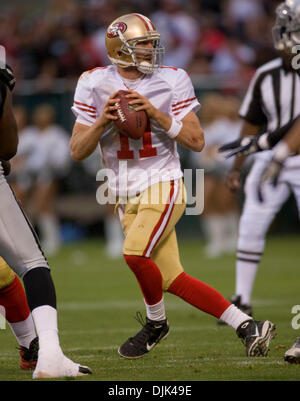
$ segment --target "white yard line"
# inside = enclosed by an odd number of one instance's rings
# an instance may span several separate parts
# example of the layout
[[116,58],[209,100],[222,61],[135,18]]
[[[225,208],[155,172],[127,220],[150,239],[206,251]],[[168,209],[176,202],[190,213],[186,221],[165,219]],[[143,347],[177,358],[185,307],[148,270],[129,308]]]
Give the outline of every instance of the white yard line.
[[[101,310],[122,309],[126,309],[130,308],[135,309],[144,308],[144,306],[141,302],[131,301],[99,301],[89,302],[84,301],[80,302],[60,302],[58,305],[58,310]],[[296,303],[288,300],[269,299],[264,300],[257,300],[253,302],[253,307],[278,306],[285,306],[289,305],[292,306]],[[183,310],[190,309],[197,310],[190,305],[183,302],[170,302],[166,299],[166,306],[167,310]]]
[[[126,327],[126,328],[122,327],[124,328],[105,328],[90,330],[92,329],[81,329],[75,330],[77,329],[67,330],[60,330],[60,333],[65,334],[63,335],[70,334],[84,334],[89,333],[92,335],[98,334],[121,333],[134,334],[132,333],[135,329],[135,328],[129,327],[131,328]],[[184,327],[171,327],[171,332],[178,332],[201,331],[214,330],[212,329],[218,330],[218,328],[215,323],[215,325],[209,325],[201,326],[201,323],[199,323],[199,326],[190,327],[192,326]],[[136,326],[136,328],[137,329],[142,326]]]

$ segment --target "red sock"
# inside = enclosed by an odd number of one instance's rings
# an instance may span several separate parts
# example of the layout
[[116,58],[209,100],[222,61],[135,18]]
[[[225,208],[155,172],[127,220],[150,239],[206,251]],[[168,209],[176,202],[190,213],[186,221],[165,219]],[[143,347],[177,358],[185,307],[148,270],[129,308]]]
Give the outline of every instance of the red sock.
[[178,296],[197,308],[218,318],[219,318],[222,314],[231,304],[218,292],[209,286],[202,282],[190,276],[183,272],[175,279],[167,291]]
[[149,258],[144,257],[140,256],[130,255],[123,255],[128,265],[135,275],[138,281],[144,296],[145,300],[148,305],[153,305],[157,303],[161,300],[163,295],[162,286],[162,276],[158,268],[154,262]]
[[27,319],[30,313],[25,292],[21,283],[16,275],[14,280],[11,284],[0,291],[0,305],[5,308],[5,316],[6,320],[10,323],[14,323],[23,321]]

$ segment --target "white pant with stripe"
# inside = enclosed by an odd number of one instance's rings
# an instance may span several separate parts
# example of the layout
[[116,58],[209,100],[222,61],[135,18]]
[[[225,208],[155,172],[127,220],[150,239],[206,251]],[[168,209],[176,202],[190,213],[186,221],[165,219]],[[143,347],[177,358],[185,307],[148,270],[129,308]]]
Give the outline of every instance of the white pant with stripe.
[[47,261],[40,247],[38,239],[30,223],[16,200],[14,195],[3,174],[3,171],[0,162],[0,255],[17,274],[22,277],[30,270],[34,268],[41,267],[49,268]]
[[267,182],[263,184],[262,190],[264,202],[259,202],[257,195],[259,180],[263,171],[268,164],[268,160],[262,160],[258,159],[254,164],[247,178],[245,185],[245,201],[239,227],[239,231],[238,250],[246,251],[260,254],[263,252],[265,244],[265,237],[271,223],[292,192],[296,199],[299,211],[300,209],[300,167],[285,167],[280,174],[278,186],[274,188],[271,183]]

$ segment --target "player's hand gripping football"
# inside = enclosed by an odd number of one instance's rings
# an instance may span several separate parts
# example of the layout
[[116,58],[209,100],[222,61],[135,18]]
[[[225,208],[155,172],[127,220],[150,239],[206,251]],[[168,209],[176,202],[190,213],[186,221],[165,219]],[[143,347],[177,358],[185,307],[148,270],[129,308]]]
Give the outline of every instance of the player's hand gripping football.
[[277,186],[279,177],[284,164],[280,161],[273,157],[273,158],[266,168],[263,172],[260,179],[258,186],[258,198],[260,202],[264,202],[263,189],[263,184],[268,181],[272,184],[274,188]]
[[118,118],[117,116],[113,114],[114,111],[118,109],[117,103],[120,102],[120,99],[116,97],[118,92],[116,92],[110,96],[107,101],[100,116],[97,121],[100,126],[104,127],[111,122],[117,120]]
[[227,158],[229,158],[233,156],[240,155],[248,155],[264,150],[261,146],[259,142],[261,137],[255,136],[249,136],[242,138],[232,142],[230,142],[220,147],[219,149],[219,153],[230,152],[224,156]]
[[147,98],[139,94],[138,92],[130,90],[126,96],[129,100],[130,98],[129,104],[138,104],[140,105],[134,109],[137,111],[144,110],[147,114],[149,118],[157,119],[156,118],[156,116],[157,110]]

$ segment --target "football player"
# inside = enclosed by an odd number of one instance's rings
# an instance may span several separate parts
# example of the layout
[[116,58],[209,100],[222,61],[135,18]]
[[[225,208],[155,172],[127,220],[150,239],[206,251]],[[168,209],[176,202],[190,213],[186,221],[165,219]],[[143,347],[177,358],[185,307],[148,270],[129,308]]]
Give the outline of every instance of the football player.
[[23,280],[29,306],[39,339],[38,359],[32,378],[76,376],[91,373],[90,369],[73,362],[64,355],[61,349],[58,335],[55,287],[52,280],[48,263],[40,247],[38,239],[29,222],[15,198],[13,193],[7,182],[4,174],[9,170],[9,160],[17,153],[18,137],[16,124],[12,108],[12,92],[15,82],[12,71],[7,67],[1,67],[0,72],[0,160],[0,210],[0,254],[9,265]]
[[[135,336],[128,339],[117,351],[122,357],[131,359],[144,356],[162,339],[166,338],[169,332],[169,324],[166,317],[163,294],[167,291],[178,296],[199,309],[226,321],[245,342],[247,356],[266,355],[274,332],[274,324],[268,321],[257,322],[230,303],[214,289],[185,273],[180,261],[175,226],[185,209],[185,195],[179,158],[176,148],[177,143],[199,153],[204,147],[203,132],[196,114],[200,106],[197,100],[189,77],[183,69],[162,66],[164,49],[160,44],[160,37],[151,20],[140,14],[127,14],[113,21],[106,31],[106,49],[112,64],[83,73],[79,79],[74,98],[73,111],[77,117],[70,144],[72,157],[77,161],[85,159],[100,145],[105,167],[115,173],[108,176],[110,188],[119,198],[117,206],[125,236],[123,254],[126,262],[138,281],[143,294],[146,308],[146,322],[141,321],[143,327]],[[114,123],[115,117],[113,113],[118,107],[116,93],[120,89],[129,91],[127,97],[130,104],[140,104],[135,110],[145,110],[148,117],[148,128],[141,139],[133,140],[119,133]]]
[[[300,210],[300,158],[299,154],[300,142],[300,90],[300,78],[299,71],[293,68],[295,55],[293,47],[300,44],[300,0],[288,0],[279,5],[276,11],[277,17],[273,33],[275,47],[279,52],[280,57],[259,68],[252,80],[240,111],[240,115],[244,118],[244,126],[239,140],[222,146],[219,151],[232,151],[228,156],[237,155],[234,163],[234,167],[227,180],[228,186],[234,191],[240,186],[240,170],[247,155],[252,153],[259,152],[255,157],[255,162],[247,179],[245,186],[246,199],[241,217],[236,268],[236,294],[232,301],[243,310],[251,311],[251,295],[257,270],[263,251],[265,243],[265,236],[271,222],[292,191],[293,192]],[[299,338],[291,349],[286,353],[285,358],[289,362],[300,358]],[[259,135],[263,125],[267,125],[267,133]],[[274,151],[265,151],[275,146]],[[282,138],[283,140],[276,144]]]

